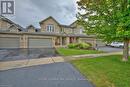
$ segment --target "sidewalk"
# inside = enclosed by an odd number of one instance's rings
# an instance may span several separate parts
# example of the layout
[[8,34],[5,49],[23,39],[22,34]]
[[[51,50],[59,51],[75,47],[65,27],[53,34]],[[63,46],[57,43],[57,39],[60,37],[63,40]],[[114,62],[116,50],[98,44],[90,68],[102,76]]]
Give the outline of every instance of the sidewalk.
[[95,54],[91,54],[79,55],[69,56],[63,57],[64,59],[64,61],[68,61],[75,60],[83,58],[93,58],[103,56],[116,55],[121,55],[123,53],[121,52],[114,52],[110,53],[105,53]]

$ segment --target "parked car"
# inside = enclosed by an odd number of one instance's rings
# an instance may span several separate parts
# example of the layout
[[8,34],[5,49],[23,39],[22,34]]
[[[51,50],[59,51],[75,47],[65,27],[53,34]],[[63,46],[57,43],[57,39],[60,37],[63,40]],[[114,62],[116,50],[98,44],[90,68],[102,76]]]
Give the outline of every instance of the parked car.
[[113,42],[108,46],[117,47],[124,47],[124,44],[121,42]]

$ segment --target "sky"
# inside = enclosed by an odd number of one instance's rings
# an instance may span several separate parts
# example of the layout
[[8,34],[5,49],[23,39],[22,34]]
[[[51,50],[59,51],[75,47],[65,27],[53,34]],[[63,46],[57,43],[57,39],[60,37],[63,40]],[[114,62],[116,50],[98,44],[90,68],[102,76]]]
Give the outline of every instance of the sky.
[[75,21],[76,19],[75,15],[76,17],[77,9],[76,0],[15,0],[15,15],[13,16],[9,16],[8,18],[24,27],[25,27],[31,24],[38,28],[39,28],[39,22],[50,16],[54,17],[60,24],[68,25]]

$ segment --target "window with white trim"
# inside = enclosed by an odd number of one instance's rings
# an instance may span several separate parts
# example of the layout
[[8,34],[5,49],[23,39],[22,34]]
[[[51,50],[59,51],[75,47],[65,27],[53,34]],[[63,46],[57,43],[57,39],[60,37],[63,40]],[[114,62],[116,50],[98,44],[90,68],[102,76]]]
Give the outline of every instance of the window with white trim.
[[61,28],[61,32],[63,33],[64,32],[64,28]]
[[49,32],[54,32],[55,28],[54,30],[54,25],[52,24],[48,24],[46,27],[46,31]]
[[80,29],[80,34],[83,34],[83,29]]

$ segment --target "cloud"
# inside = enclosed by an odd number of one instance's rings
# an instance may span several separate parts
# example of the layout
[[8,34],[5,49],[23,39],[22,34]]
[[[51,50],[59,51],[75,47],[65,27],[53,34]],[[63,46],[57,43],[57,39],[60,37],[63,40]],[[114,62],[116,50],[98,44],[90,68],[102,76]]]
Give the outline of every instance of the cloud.
[[25,27],[26,26],[30,24],[32,24],[37,27],[39,27],[39,22],[49,16],[53,16],[59,23],[64,24],[69,24],[76,20],[76,16],[75,18],[76,12],[76,0],[23,0],[25,1],[21,0],[15,0],[15,16],[13,17],[8,17],[11,19],[23,26]]

